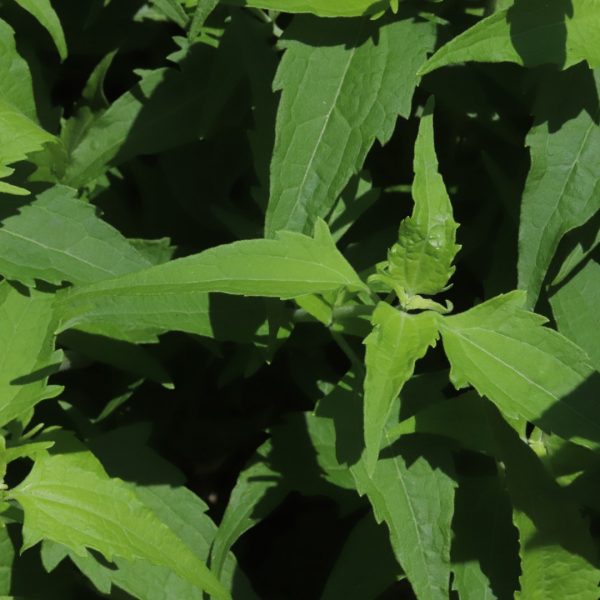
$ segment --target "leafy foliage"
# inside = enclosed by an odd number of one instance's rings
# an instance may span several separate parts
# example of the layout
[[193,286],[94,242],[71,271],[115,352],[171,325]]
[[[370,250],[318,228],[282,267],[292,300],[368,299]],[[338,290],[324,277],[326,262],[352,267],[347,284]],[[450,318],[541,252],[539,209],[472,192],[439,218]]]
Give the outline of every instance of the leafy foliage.
[[598,346],[600,163],[599,52],[600,6],[592,0],[401,3],[396,0],[39,0],[12,0],[0,3],[0,573],[0,595],[5,598],[182,600],[333,599],[503,600],[596,599],[599,581],[600,353]]

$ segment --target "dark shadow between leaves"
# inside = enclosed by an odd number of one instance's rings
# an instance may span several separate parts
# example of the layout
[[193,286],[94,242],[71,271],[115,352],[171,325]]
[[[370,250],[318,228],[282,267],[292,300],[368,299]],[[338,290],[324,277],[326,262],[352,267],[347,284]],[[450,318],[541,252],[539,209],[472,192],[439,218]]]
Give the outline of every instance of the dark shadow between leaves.
[[[552,63],[562,67],[566,61],[567,30],[565,20],[573,16],[572,0],[553,0],[549,2],[545,0],[516,0],[513,6],[507,10],[507,18],[510,28],[510,35],[512,43],[526,67],[536,66],[541,64]],[[540,35],[533,35],[536,29]]]
[[[595,372],[583,382],[583,383],[556,402],[538,418],[533,421],[544,431],[555,433],[561,437],[568,440],[579,437],[594,443],[600,447],[600,373]],[[573,416],[575,416],[577,425],[574,424]]]

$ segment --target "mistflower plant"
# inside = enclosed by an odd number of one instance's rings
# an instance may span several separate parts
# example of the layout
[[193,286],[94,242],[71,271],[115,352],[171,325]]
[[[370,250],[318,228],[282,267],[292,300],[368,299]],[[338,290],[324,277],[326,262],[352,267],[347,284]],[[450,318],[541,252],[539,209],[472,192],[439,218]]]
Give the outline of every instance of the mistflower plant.
[[257,599],[596,600],[599,596],[600,352],[598,344],[600,164],[600,5],[593,0],[414,1],[408,0],[4,0],[0,13],[0,597],[58,599],[105,598],[151,600]]

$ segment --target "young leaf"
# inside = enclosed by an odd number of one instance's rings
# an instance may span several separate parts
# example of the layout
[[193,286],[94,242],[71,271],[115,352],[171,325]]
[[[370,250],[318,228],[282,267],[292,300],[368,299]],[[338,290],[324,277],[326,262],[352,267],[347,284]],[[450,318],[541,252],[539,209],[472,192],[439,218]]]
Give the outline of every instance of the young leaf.
[[598,309],[600,301],[600,264],[591,258],[581,270],[563,284],[550,298],[550,302],[557,325],[559,331],[586,351],[594,367],[600,372],[600,346],[598,342],[598,333],[600,329],[600,313]]
[[0,284],[0,363],[2,367],[0,374],[0,427],[18,418],[24,424],[28,421],[36,404],[43,400],[56,396],[62,388],[47,385],[48,375],[57,370],[61,360],[61,354],[54,352],[54,333],[55,323],[53,311],[53,295],[30,290],[27,295],[20,293],[5,281]]
[[557,332],[542,326],[547,319],[524,309],[525,293],[517,291],[494,298],[459,315],[438,318],[445,350],[451,364],[451,379],[457,390],[470,384],[482,395],[487,396],[509,418],[520,417],[537,425],[543,430],[591,448],[600,446],[600,406],[595,400],[596,374],[582,350]]
[[125,311],[136,312],[171,311],[174,304],[189,295],[203,292],[219,292],[242,295],[289,298],[306,294],[319,293],[345,288],[355,291],[365,290],[365,286],[356,273],[336,248],[325,223],[321,221],[316,224],[314,238],[292,232],[283,232],[274,240],[245,240],[207,250],[199,254],[176,260],[135,273],[100,283],[78,288],[64,294],[58,303],[57,309],[63,329],[88,321],[101,320],[102,315]]
[[440,48],[427,62],[420,71],[420,76],[443,66],[471,61],[484,62],[511,62],[530,67],[552,63],[562,68],[567,68],[584,60],[593,68],[600,65],[600,49],[596,41],[600,35],[600,17],[595,0],[576,0],[548,2],[544,0],[516,0],[513,6],[498,11],[478,23]]
[[[29,153],[42,149],[45,143],[55,141],[54,137],[38,125],[31,73],[27,64],[17,51],[13,29],[0,19],[0,80],[4,82],[0,91],[0,177],[5,177],[13,173],[8,165],[25,159]],[[15,194],[28,194],[27,190],[0,181],[0,192]]]
[[225,0],[227,3],[241,6],[265,9],[291,13],[311,13],[323,17],[352,17],[378,13],[389,6],[389,0]]
[[455,269],[452,263],[460,247],[455,243],[457,224],[454,220],[450,200],[442,178],[438,171],[438,165],[434,143],[433,116],[433,104],[430,100],[421,119],[415,148],[413,193],[414,203],[413,215],[402,221],[399,232],[399,241],[388,251],[388,261],[378,268],[379,274],[373,277],[393,290],[399,287],[410,296],[419,294],[434,295],[444,290]]
[[434,29],[431,23],[406,19],[381,23],[358,19],[331,22],[309,17],[297,17],[286,32],[285,50],[273,87],[283,90],[277,118],[275,147],[272,160],[270,200],[266,216],[265,233],[268,238],[281,229],[310,233],[317,218],[326,216],[351,177],[360,170],[367,153],[377,138],[383,145],[391,136],[398,116],[408,117],[417,80],[415,73],[434,43]]
[[61,60],[67,59],[67,46],[63,30],[60,21],[49,0],[15,0],[21,7],[31,13],[48,32],[52,38],[59,52]]
[[413,374],[416,361],[424,356],[430,346],[434,346],[438,336],[437,322],[434,313],[429,311],[416,314],[409,314],[395,308],[384,302],[380,302],[373,313],[372,322],[374,326],[373,332],[366,338],[366,375],[364,387],[364,417],[365,457],[367,468],[370,473],[374,471],[386,425],[394,402],[406,382]]
[[[597,107],[588,108],[581,105],[582,98],[595,97],[600,87],[600,69],[592,72],[582,66],[564,73],[560,78],[547,78],[541,87],[535,112],[538,122],[527,136],[527,143],[531,149],[531,167],[523,194],[519,235],[518,287],[528,291],[528,306],[534,306],[549,266],[561,240],[567,232],[583,224],[600,209],[600,189],[597,183],[600,173],[600,112]],[[557,129],[554,121],[559,121],[563,124]]]
[[220,599],[231,597],[206,566],[182,540],[149,509],[123,481],[109,478],[90,452],[79,451],[53,455],[39,455],[31,472],[23,482],[9,493],[9,497],[17,500],[24,510],[24,548],[30,548],[43,539],[48,539],[66,546],[79,555],[86,556],[86,548],[92,548],[103,554],[107,560],[120,557],[130,560],[141,558],[159,566],[165,567],[186,581]]
[[80,284],[96,282],[152,266],[119,232],[99,218],[94,207],[85,201],[77,198],[74,189],[56,185],[42,193],[31,203],[22,207],[19,214],[4,219],[0,231],[0,274],[7,278],[17,280],[28,285],[34,285],[35,278],[59,285],[64,281]]

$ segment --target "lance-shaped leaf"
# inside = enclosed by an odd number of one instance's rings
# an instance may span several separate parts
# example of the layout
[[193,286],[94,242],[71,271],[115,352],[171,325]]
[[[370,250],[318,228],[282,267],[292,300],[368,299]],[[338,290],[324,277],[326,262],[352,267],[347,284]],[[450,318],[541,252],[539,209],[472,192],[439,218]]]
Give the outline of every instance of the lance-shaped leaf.
[[[350,371],[329,395],[320,401],[316,413],[319,418],[334,423],[329,429],[334,439],[328,443],[335,446],[337,459],[341,465],[348,464],[359,494],[367,496],[378,522],[385,522],[390,532],[390,539],[394,553],[419,600],[447,600],[449,591],[451,530],[455,487],[452,457],[449,448],[429,437],[407,436],[395,445],[386,432],[384,439],[386,446],[373,474],[368,475],[360,438],[362,398],[360,379]],[[325,434],[328,429],[324,426],[321,433]]]
[[28,421],[35,405],[42,400],[56,396],[62,389],[58,387],[47,385],[48,375],[57,369],[61,361],[61,354],[54,351],[54,334],[55,322],[53,312],[53,296],[30,290],[28,295],[20,293],[5,281],[0,284],[0,427],[15,419],[19,419],[24,422]]
[[430,346],[435,345],[438,335],[436,315],[429,311],[412,315],[394,308],[385,302],[380,302],[374,311],[372,321],[374,328],[372,332],[366,339],[366,374],[364,386],[364,416],[365,460],[370,474],[374,471],[386,425],[393,405],[403,386],[413,374],[416,361],[424,356]]
[[224,0],[228,3],[241,6],[271,10],[275,10],[290,13],[311,13],[323,17],[353,17],[376,13],[386,9],[390,5],[390,0]]
[[258,521],[265,518],[283,499],[289,490],[283,485],[281,474],[272,467],[269,462],[269,455],[272,450],[271,442],[267,440],[257,451],[250,464],[241,472],[233,489],[224,515],[217,531],[211,551],[211,566],[216,575],[220,577],[229,551],[235,542]]
[[[448,596],[450,565],[451,520],[453,516],[455,483],[452,474],[453,468],[451,455],[448,449],[432,444],[430,440],[409,439],[390,446],[385,451],[385,455],[377,463],[373,475],[368,474],[364,459],[351,468],[359,493],[367,495],[378,522],[384,521],[389,529],[393,549],[419,600],[446,600]],[[387,443],[392,442],[385,433]]]
[[31,13],[48,32],[52,38],[58,50],[62,60],[66,59],[67,55],[67,46],[63,30],[60,21],[49,0],[15,0],[21,7]]
[[581,349],[557,332],[543,326],[545,318],[524,309],[525,292],[517,291],[494,298],[459,315],[438,319],[445,350],[451,364],[451,379],[457,389],[471,384],[480,394],[488,397],[509,418],[520,417],[537,425],[543,430],[591,448],[600,446],[600,404],[596,398],[598,375],[589,363],[587,356]]
[[75,189],[60,186],[55,186],[42,193],[31,203],[22,207],[19,213],[3,220],[0,229],[0,274],[9,279],[17,280],[32,286],[35,278],[59,285],[64,281],[82,284],[113,278],[123,274],[149,267],[151,263],[147,260],[116,230],[97,216],[95,207],[84,201],[75,197]]
[[[591,71],[582,65],[563,74],[545,79],[539,90],[539,98],[535,111],[538,122],[526,138],[531,150],[531,166],[523,195],[520,221],[518,270],[519,288],[527,290],[529,307],[535,305],[548,268],[561,240],[566,233],[583,224],[600,209],[600,127],[598,123],[600,112],[597,107],[581,106],[581,98],[596,97],[600,86],[600,69]],[[563,123],[559,129],[554,125],[555,120]]]
[[458,224],[454,221],[451,203],[442,178],[438,171],[438,163],[435,151],[433,124],[433,102],[429,101],[421,120],[415,148],[414,168],[415,176],[412,189],[414,204],[413,214],[401,222],[399,233],[399,241],[388,251],[388,261],[379,268],[380,274],[376,277],[392,289],[397,285],[410,295],[421,294],[434,295],[444,290],[455,269],[452,263],[460,247],[455,242]]
[[562,285],[550,298],[550,302],[557,325],[559,331],[586,351],[594,367],[600,372],[600,346],[598,342],[598,333],[600,329],[600,313],[598,309],[600,302],[600,264],[591,258],[584,267]]
[[92,322],[116,311],[133,312],[172,311],[171,301],[178,302],[176,298],[194,293],[215,292],[242,295],[289,298],[314,293],[322,293],[343,288],[356,291],[364,290],[365,286],[351,266],[336,248],[326,224],[321,221],[316,224],[314,238],[293,232],[282,232],[277,239],[245,240],[209,249],[199,254],[176,260],[122,277],[75,289],[62,297],[57,308],[63,329],[79,323]]
[[412,97],[417,82],[416,71],[433,45],[434,31],[431,23],[407,19],[381,23],[358,19],[330,22],[308,17],[297,17],[286,32],[284,43],[286,49],[274,83],[275,88],[282,90],[276,125],[276,140],[271,166],[271,188],[265,228],[267,238],[281,229],[310,232],[316,219],[327,215],[351,177],[359,171],[368,151],[377,138],[383,144],[391,137],[398,115],[406,117],[410,114]]
[[31,472],[24,481],[10,492],[10,497],[18,501],[24,511],[24,548],[30,548],[45,538],[60,544],[85,557],[88,548],[98,551],[108,560],[119,557],[129,560],[144,559],[155,565],[165,567],[186,581],[220,599],[231,598],[228,593],[206,566],[182,540],[150,510],[122,480],[110,478],[90,452],[80,450],[67,453],[53,455],[45,454],[38,457]]
[[550,63],[566,68],[587,59],[591,67],[600,66],[600,46],[596,43],[600,33],[600,14],[595,0],[516,0],[513,6],[498,11],[475,25],[443,46],[431,57],[420,71],[421,75],[443,66],[471,61],[484,62],[512,62],[530,67]]
[[[13,29],[0,19],[0,80],[2,84],[0,91],[0,177],[5,177],[13,173],[8,165],[25,159],[29,153],[42,149],[43,145],[56,139],[38,125],[31,73],[27,64],[17,51]],[[0,193],[27,194],[25,190],[0,181]]]

